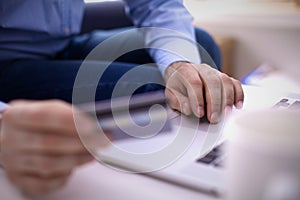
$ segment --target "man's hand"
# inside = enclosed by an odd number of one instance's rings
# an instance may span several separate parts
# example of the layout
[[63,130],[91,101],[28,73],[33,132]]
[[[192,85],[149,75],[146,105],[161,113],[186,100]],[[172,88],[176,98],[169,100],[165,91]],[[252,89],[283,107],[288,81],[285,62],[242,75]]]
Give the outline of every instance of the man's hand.
[[175,62],[168,67],[165,74],[166,88],[166,95],[172,108],[181,112],[187,115],[193,114],[200,118],[206,115],[210,123],[216,123],[218,122],[223,111],[226,110],[231,109],[234,104],[236,108],[242,108],[244,97],[243,90],[239,81],[226,75],[211,67],[205,64],[193,64],[185,62]]
[[[1,129],[0,148],[1,146],[0,160],[2,165],[5,170],[7,175],[11,182],[15,184],[23,192],[30,195],[38,195],[46,193],[61,187],[65,184],[72,171],[75,167],[85,163],[93,159],[82,144],[76,130],[71,105],[58,101],[42,101],[38,102],[18,101],[10,104],[10,106],[3,114]],[[85,125],[85,130],[93,130],[88,127],[92,126],[88,118],[83,115],[77,119]]]

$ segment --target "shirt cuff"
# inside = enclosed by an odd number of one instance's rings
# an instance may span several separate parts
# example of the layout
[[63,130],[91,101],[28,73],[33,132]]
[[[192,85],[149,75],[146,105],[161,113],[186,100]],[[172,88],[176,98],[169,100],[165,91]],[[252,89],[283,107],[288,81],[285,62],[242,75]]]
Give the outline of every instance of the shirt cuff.
[[192,41],[180,38],[170,38],[168,39],[164,38],[163,42],[156,42],[156,44],[151,46],[149,52],[152,57],[155,61],[159,68],[159,69],[164,77],[164,75],[166,70],[172,63],[180,61],[184,61],[196,64],[200,64],[201,60],[200,55],[198,51],[197,45],[193,42]]

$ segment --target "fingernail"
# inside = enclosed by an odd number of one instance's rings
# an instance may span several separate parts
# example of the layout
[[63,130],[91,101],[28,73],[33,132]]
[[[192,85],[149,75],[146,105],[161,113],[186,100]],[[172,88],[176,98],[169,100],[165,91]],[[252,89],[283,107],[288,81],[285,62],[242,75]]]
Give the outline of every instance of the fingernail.
[[197,112],[200,118],[201,117],[204,115],[204,111],[202,107],[200,106],[197,107]]
[[230,106],[225,106],[224,111],[225,115],[229,114],[232,110],[232,107]]
[[211,115],[210,122],[213,123],[217,123],[219,120],[219,114],[217,112],[213,112]]
[[236,108],[239,109],[243,108],[243,101],[238,101],[235,105]]

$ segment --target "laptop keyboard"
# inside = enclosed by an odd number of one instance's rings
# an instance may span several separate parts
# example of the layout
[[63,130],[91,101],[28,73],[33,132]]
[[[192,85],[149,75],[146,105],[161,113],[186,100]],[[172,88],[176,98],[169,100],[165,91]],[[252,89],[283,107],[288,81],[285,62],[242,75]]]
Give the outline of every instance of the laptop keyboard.
[[224,148],[225,143],[221,143],[221,144],[215,147],[205,156],[195,161],[198,163],[201,163],[214,166],[217,167],[223,167],[224,165],[224,161],[226,157],[226,156],[222,150],[223,146]]
[[[215,147],[205,156],[201,158],[196,160],[197,163],[200,163],[222,168],[224,165],[224,163],[226,156],[222,150],[225,144],[225,142],[222,143]],[[274,105],[274,108],[281,109],[287,109],[296,110],[300,110],[300,101],[291,101],[293,100],[286,98],[284,98]]]

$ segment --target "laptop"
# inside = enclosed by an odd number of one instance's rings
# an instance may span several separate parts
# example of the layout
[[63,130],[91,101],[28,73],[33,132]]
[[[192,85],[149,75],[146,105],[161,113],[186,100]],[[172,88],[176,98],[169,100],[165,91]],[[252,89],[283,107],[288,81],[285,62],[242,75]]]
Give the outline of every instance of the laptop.
[[[158,93],[154,94],[140,96],[131,102],[129,112],[125,112],[121,105],[129,100],[117,99],[113,105],[118,105],[114,112],[115,116],[121,116],[119,121],[123,123],[115,123],[112,117],[111,107],[105,110],[104,107],[109,107],[107,102],[101,102],[96,104],[97,115],[101,126],[111,131],[115,139],[109,147],[104,149],[100,149],[96,152],[96,156],[99,161],[116,170],[131,173],[139,173],[173,183],[182,186],[210,194],[219,196],[225,192],[224,181],[224,161],[226,158],[226,143],[229,136],[230,138],[230,127],[226,126],[233,117],[241,112],[246,112],[250,110],[265,108],[300,110],[300,95],[281,92],[267,91],[263,89],[255,87],[243,86],[246,97],[243,110],[233,110],[232,114],[223,117],[220,123],[213,125],[208,123],[207,120],[200,120],[196,118],[184,116],[175,111],[167,108],[163,95]],[[143,128],[152,123],[154,127],[150,133],[144,133]],[[160,124],[161,120],[165,120],[164,125]],[[127,125],[134,122],[135,126]],[[85,107],[81,107],[85,110],[90,110]],[[156,131],[158,126],[161,131]],[[119,129],[118,125],[124,126]],[[153,104],[158,106],[153,108]],[[135,134],[130,134],[131,130]],[[126,116],[130,113],[130,117]],[[154,130],[155,134],[151,134]]]

